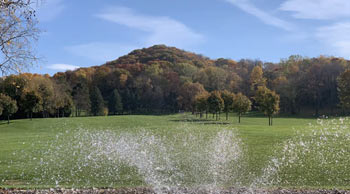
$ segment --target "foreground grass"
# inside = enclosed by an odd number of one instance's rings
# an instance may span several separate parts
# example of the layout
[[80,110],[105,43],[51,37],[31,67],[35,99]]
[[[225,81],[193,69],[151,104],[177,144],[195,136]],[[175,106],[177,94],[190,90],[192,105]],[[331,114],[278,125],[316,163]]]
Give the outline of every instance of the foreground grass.
[[[316,123],[316,119],[286,118],[282,118],[274,119],[274,126],[267,126],[268,118],[258,117],[244,117],[239,125],[237,122],[237,118],[231,115],[227,122],[222,114],[221,121],[217,121],[210,119],[200,119],[189,114],[175,114],[177,115],[155,116],[121,116],[99,117],[68,118],[50,119],[16,120],[9,125],[5,124],[0,124],[0,187],[10,187],[43,188],[56,186],[55,181],[48,178],[46,181],[38,183],[32,180],[36,178],[38,169],[35,169],[36,161],[33,157],[43,157],[38,154],[41,150],[45,150],[49,142],[54,142],[58,134],[64,134],[67,130],[72,131],[81,129],[95,131],[114,131],[117,133],[129,132],[134,133],[141,131],[145,131],[162,136],[169,137],[169,141],[181,141],[173,137],[179,138],[179,134],[185,138],[188,132],[195,134],[199,134],[201,137],[209,139],[222,129],[235,130],[243,144],[245,165],[240,177],[256,177],[261,175],[263,170],[269,163],[277,150],[280,149],[284,142],[296,136],[296,130],[304,130],[307,132],[307,126]],[[125,167],[120,172],[122,175],[119,181],[115,181],[112,176],[107,176],[105,181],[92,178],[88,185],[79,183],[73,184],[71,182],[61,183],[60,186],[69,187],[84,187],[88,186],[103,187],[116,187],[127,186],[132,187],[146,185],[143,181],[142,177],[138,176],[133,168]],[[310,175],[306,178],[306,182],[297,181],[298,177],[303,173],[296,169],[294,173],[289,169],[286,170],[291,176],[290,184],[282,184],[276,186],[295,187],[320,188],[331,188],[333,187],[344,188],[348,187],[346,180],[348,173],[341,175],[334,175],[345,181],[331,180],[327,177],[318,177],[310,178],[313,176],[318,176],[319,172]],[[91,171],[81,172],[81,178],[87,177],[91,177]],[[242,184],[248,184],[249,180],[241,179]],[[113,184],[107,184],[104,182],[113,182]],[[63,152],[62,158],[66,157]],[[315,168],[321,172],[323,170]],[[336,164],[329,164],[334,165],[336,169]],[[186,131],[182,130],[186,127]],[[186,165],[182,168],[186,169]],[[313,180],[317,179],[317,183]]]

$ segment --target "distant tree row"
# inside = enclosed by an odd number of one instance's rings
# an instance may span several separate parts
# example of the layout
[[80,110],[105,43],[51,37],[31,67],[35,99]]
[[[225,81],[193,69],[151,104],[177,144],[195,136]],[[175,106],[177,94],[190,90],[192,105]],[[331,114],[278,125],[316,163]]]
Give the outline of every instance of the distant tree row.
[[197,94],[195,98],[195,105],[196,109],[200,114],[201,118],[204,112],[206,114],[206,118],[208,118],[208,113],[212,113],[214,118],[214,115],[216,115],[216,120],[218,120],[218,116],[221,112],[222,111],[226,113],[226,120],[228,120],[228,113],[232,111],[238,113],[239,119],[239,124],[240,122],[240,117],[245,113],[251,110],[251,104],[252,104],[248,97],[247,97],[241,93],[235,94],[226,90],[221,92],[217,91],[214,91],[210,93],[206,92],[205,93]]
[[[217,113],[222,112],[236,111],[242,107],[250,100],[252,104],[252,110],[263,112],[270,117],[270,124],[272,124],[272,115],[278,111],[284,114],[305,114],[317,116],[321,114],[348,114],[350,105],[349,99],[350,91],[349,76],[350,62],[342,58],[328,57],[307,58],[298,56],[292,56],[277,63],[269,63],[256,60],[241,60],[237,62],[229,59],[220,59],[214,60],[198,55],[171,47],[158,45],[148,48],[136,50],[114,61],[98,66],[57,73],[51,77],[47,75],[26,74],[12,75],[0,79],[0,92],[14,100],[18,110],[12,115],[16,118],[49,117],[127,114],[150,114],[173,113],[181,111]],[[209,101],[213,104],[222,104],[217,98],[219,93],[224,105],[205,107],[205,103]],[[243,100],[245,104],[234,104]],[[239,100],[232,99],[232,93]],[[247,111],[238,112],[239,116]],[[279,103],[279,107],[270,106]],[[235,106],[230,106],[231,101]],[[209,96],[206,101],[205,96]]]
[[[229,111],[236,112],[238,116],[238,122],[240,123],[242,115],[250,111],[252,107],[252,103],[250,99],[246,96],[241,93],[235,94],[226,90],[222,91],[213,91],[210,93],[206,92],[198,93],[195,97],[194,104],[195,110],[199,113],[201,118],[202,118],[204,112],[206,114],[206,118],[208,118],[208,113],[213,113],[213,119],[215,114],[218,121],[218,117],[222,111],[226,114],[226,120],[228,120]],[[269,119],[269,125],[272,125],[272,116],[278,113],[279,109],[279,96],[274,92],[263,86],[259,86],[257,89],[256,94],[253,98],[257,104],[257,108],[266,115]]]

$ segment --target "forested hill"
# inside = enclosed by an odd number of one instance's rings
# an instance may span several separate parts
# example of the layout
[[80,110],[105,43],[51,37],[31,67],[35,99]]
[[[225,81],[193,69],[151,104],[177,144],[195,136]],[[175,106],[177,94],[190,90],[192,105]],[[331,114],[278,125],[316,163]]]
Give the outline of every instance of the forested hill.
[[256,60],[243,59],[239,61],[224,59],[213,60],[199,55],[163,45],[157,45],[152,47],[133,51],[127,55],[116,60],[108,62],[104,65],[58,73],[51,77],[47,75],[28,74],[14,75],[3,78],[1,82],[1,92],[17,101],[18,111],[15,117],[26,117],[30,111],[37,117],[45,117],[59,115],[81,114],[88,115],[148,113],[163,113],[176,112],[180,110],[191,111],[195,108],[193,102],[196,95],[217,90],[222,91],[226,90],[236,93],[242,93],[254,101],[255,90],[257,86],[265,86],[280,95],[280,112],[290,114],[336,114],[344,112],[340,106],[337,78],[350,66],[350,62],[344,59],[331,57],[306,58],[298,56],[292,56],[278,63],[269,63]]
[[174,47],[167,47],[163,45],[157,45],[152,47],[143,49],[135,50],[127,55],[123,56],[116,60],[106,63],[107,66],[114,66],[118,67],[118,65],[127,64],[150,64],[161,61],[173,64],[187,63],[199,67],[201,67],[214,64],[214,60],[210,60],[209,58],[196,54],[178,49]]

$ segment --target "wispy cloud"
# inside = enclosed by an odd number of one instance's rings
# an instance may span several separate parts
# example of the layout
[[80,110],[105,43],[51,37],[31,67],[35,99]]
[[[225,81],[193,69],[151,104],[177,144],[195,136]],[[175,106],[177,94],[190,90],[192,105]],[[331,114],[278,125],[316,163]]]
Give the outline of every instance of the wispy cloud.
[[73,54],[80,56],[85,57],[94,61],[103,63],[104,62],[114,60],[119,57],[126,54],[132,50],[140,47],[136,46],[126,45],[115,43],[95,42],[91,42],[91,43],[75,45],[65,47],[65,51],[66,50]]
[[321,42],[331,49],[330,52],[333,52],[334,54],[342,56],[348,58],[350,57],[350,35],[349,37],[350,31],[350,22],[346,22],[342,23],[337,23],[333,25],[319,28],[317,31],[316,36]]
[[46,22],[51,21],[61,14],[65,8],[64,1],[65,0],[46,0],[48,1],[43,1],[41,4],[37,3],[34,5],[32,5],[37,7],[37,13],[38,17],[41,22]]
[[345,17],[350,17],[350,0],[288,0],[280,5],[280,10],[293,12],[293,16],[296,18],[305,19],[333,19]]
[[49,69],[56,70],[60,71],[73,70],[80,68],[81,67],[67,64],[51,64],[53,65],[49,65],[47,68]]
[[155,44],[163,44],[185,48],[193,46],[198,44],[204,41],[204,36],[196,32],[184,24],[178,21],[168,17],[162,17],[139,14],[128,8],[124,7],[113,7],[105,10],[99,14],[95,15],[99,18],[122,25],[148,33],[146,40],[144,42],[144,46],[149,46]]
[[284,20],[272,15],[269,13],[262,10],[257,7],[252,3],[248,0],[225,0],[228,2],[236,6],[242,10],[256,17],[266,24],[277,27],[283,29],[287,31],[291,31],[295,29],[294,25]]

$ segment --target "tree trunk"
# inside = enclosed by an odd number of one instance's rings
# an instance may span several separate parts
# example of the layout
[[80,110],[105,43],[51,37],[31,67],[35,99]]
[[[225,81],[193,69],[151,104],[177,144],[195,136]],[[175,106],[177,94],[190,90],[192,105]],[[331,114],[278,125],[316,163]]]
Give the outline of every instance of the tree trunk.
[[218,113],[216,111],[216,122],[218,119]]
[[8,124],[10,124],[10,116],[8,114],[7,118],[8,120]]
[[239,113],[238,117],[239,115],[239,122],[240,124],[241,117],[241,113]]
[[271,125],[270,120],[271,119],[270,116],[268,116],[269,120],[269,127]]
[[273,124],[273,116],[271,116],[271,127]]
[[226,120],[228,120],[228,111],[226,111]]

